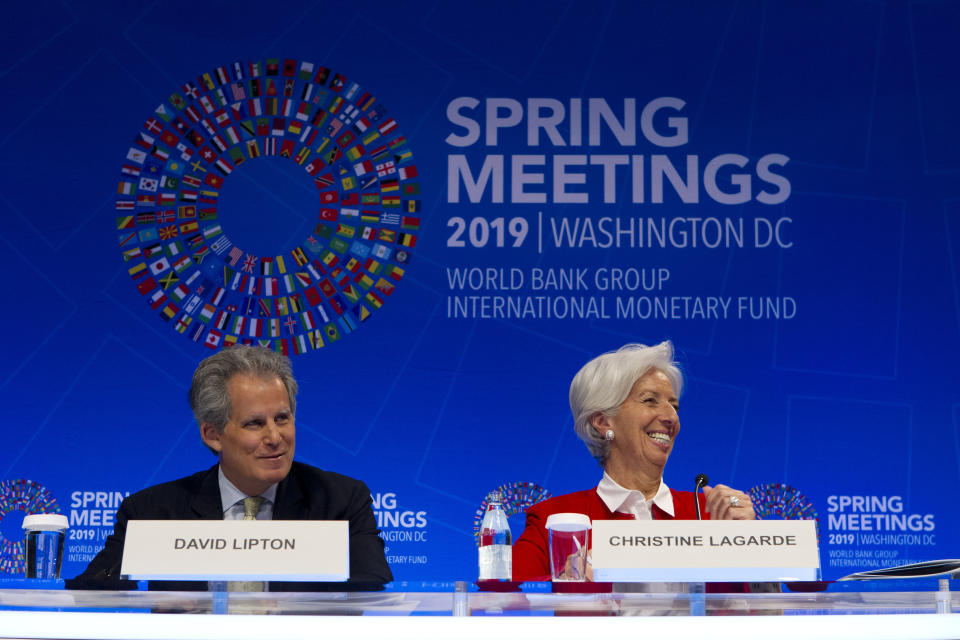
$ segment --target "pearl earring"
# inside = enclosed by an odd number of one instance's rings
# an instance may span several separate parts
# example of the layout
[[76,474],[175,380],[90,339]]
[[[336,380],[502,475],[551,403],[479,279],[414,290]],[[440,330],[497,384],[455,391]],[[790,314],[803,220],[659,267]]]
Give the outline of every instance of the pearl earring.
[[604,439],[607,441],[611,441],[614,440],[615,436],[615,432],[611,429],[607,429],[604,435]]

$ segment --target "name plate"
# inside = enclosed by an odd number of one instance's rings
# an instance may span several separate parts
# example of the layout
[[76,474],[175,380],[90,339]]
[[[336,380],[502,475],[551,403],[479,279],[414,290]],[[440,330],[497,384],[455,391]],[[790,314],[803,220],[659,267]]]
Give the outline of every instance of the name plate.
[[593,524],[592,562],[595,581],[652,582],[660,581],[683,582],[708,582],[815,581],[821,577],[815,524],[814,520],[736,521],[659,521],[595,520]]
[[121,569],[122,577],[137,580],[225,580],[344,581],[349,578],[349,538],[347,521],[276,521],[170,520],[130,520],[127,526]]

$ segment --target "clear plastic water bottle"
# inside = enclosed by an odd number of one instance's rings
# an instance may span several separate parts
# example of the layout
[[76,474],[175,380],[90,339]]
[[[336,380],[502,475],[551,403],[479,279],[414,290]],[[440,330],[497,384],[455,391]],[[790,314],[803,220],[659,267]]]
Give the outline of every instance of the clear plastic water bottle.
[[479,553],[479,580],[512,580],[512,537],[507,516],[502,505],[502,498],[499,491],[494,491],[489,494],[487,499],[488,503],[481,525],[481,529]]

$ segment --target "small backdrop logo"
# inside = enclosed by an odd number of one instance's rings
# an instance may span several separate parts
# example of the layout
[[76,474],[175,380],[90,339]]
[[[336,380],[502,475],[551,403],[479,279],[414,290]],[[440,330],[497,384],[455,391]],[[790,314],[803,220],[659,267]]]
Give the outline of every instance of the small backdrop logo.
[[810,519],[815,520],[818,541],[820,536],[820,526],[818,514],[812,503],[803,493],[788,485],[777,483],[768,483],[754,486],[747,492],[751,500],[758,519],[776,519],[791,520]]
[[[420,229],[420,186],[411,151],[396,122],[366,89],[329,69],[304,61],[271,59],[217,68],[186,84],[157,107],[134,138],[119,172],[116,225],[122,255],[134,284],[151,309],[174,330],[213,349],[238,343],[262,345],[288,355],[316,350],[354,330],[382,306],[406,271]],[[299,164],[318,188],[316,224],[311,233],[283,253],[261,257],[232,241],[220,224],[230,225],[231,211],[218,209],[219,192],[237,166],[268,156],[278,156]],[[265,228],[271,224],[271,215],[264,210],[257,221]]]
[[[551,497],[550,491],[532,482],[515,482],[496,487],[493,491],[499,491],[502,497],[504,510],[508,518],[515,516],[524,517],[527,509],[535,504]],[[479,548],[480,540],[481,524],[489,502],[484,498],[476,511],[474,521],[474,531],[475,543]],[[514,540],[519,535],[515,533]]]
[[[38,483],[25,479],[0,481],[0,524],[9,515],[17,512],[27,515],[43,513],[61,513],[60,507],[50,491]],[[25,573],[26,563],[24,541],[22,535],[13,540],[13,533],[5,527],[6,535],[0,530],[0,573],[20,575]]]

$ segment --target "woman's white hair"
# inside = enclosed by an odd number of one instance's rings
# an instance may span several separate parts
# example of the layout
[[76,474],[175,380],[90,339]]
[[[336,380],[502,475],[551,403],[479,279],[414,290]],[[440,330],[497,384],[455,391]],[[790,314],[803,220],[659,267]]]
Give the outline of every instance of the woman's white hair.
[[599,413],[613,418],[627,398],[635,382],[650,370],[658,370],[665,374],[670,381],[676,396],[680,396],[683,385],[683,376],[674,358],[673,344],[669,341],[665,341],[657,345],[628,344],[614,351],[602,354],[585,364],[575,376],[570,387],[569,400],[576,433],[600,465],[604,467],[611,445],[593,426],[591,420]]

